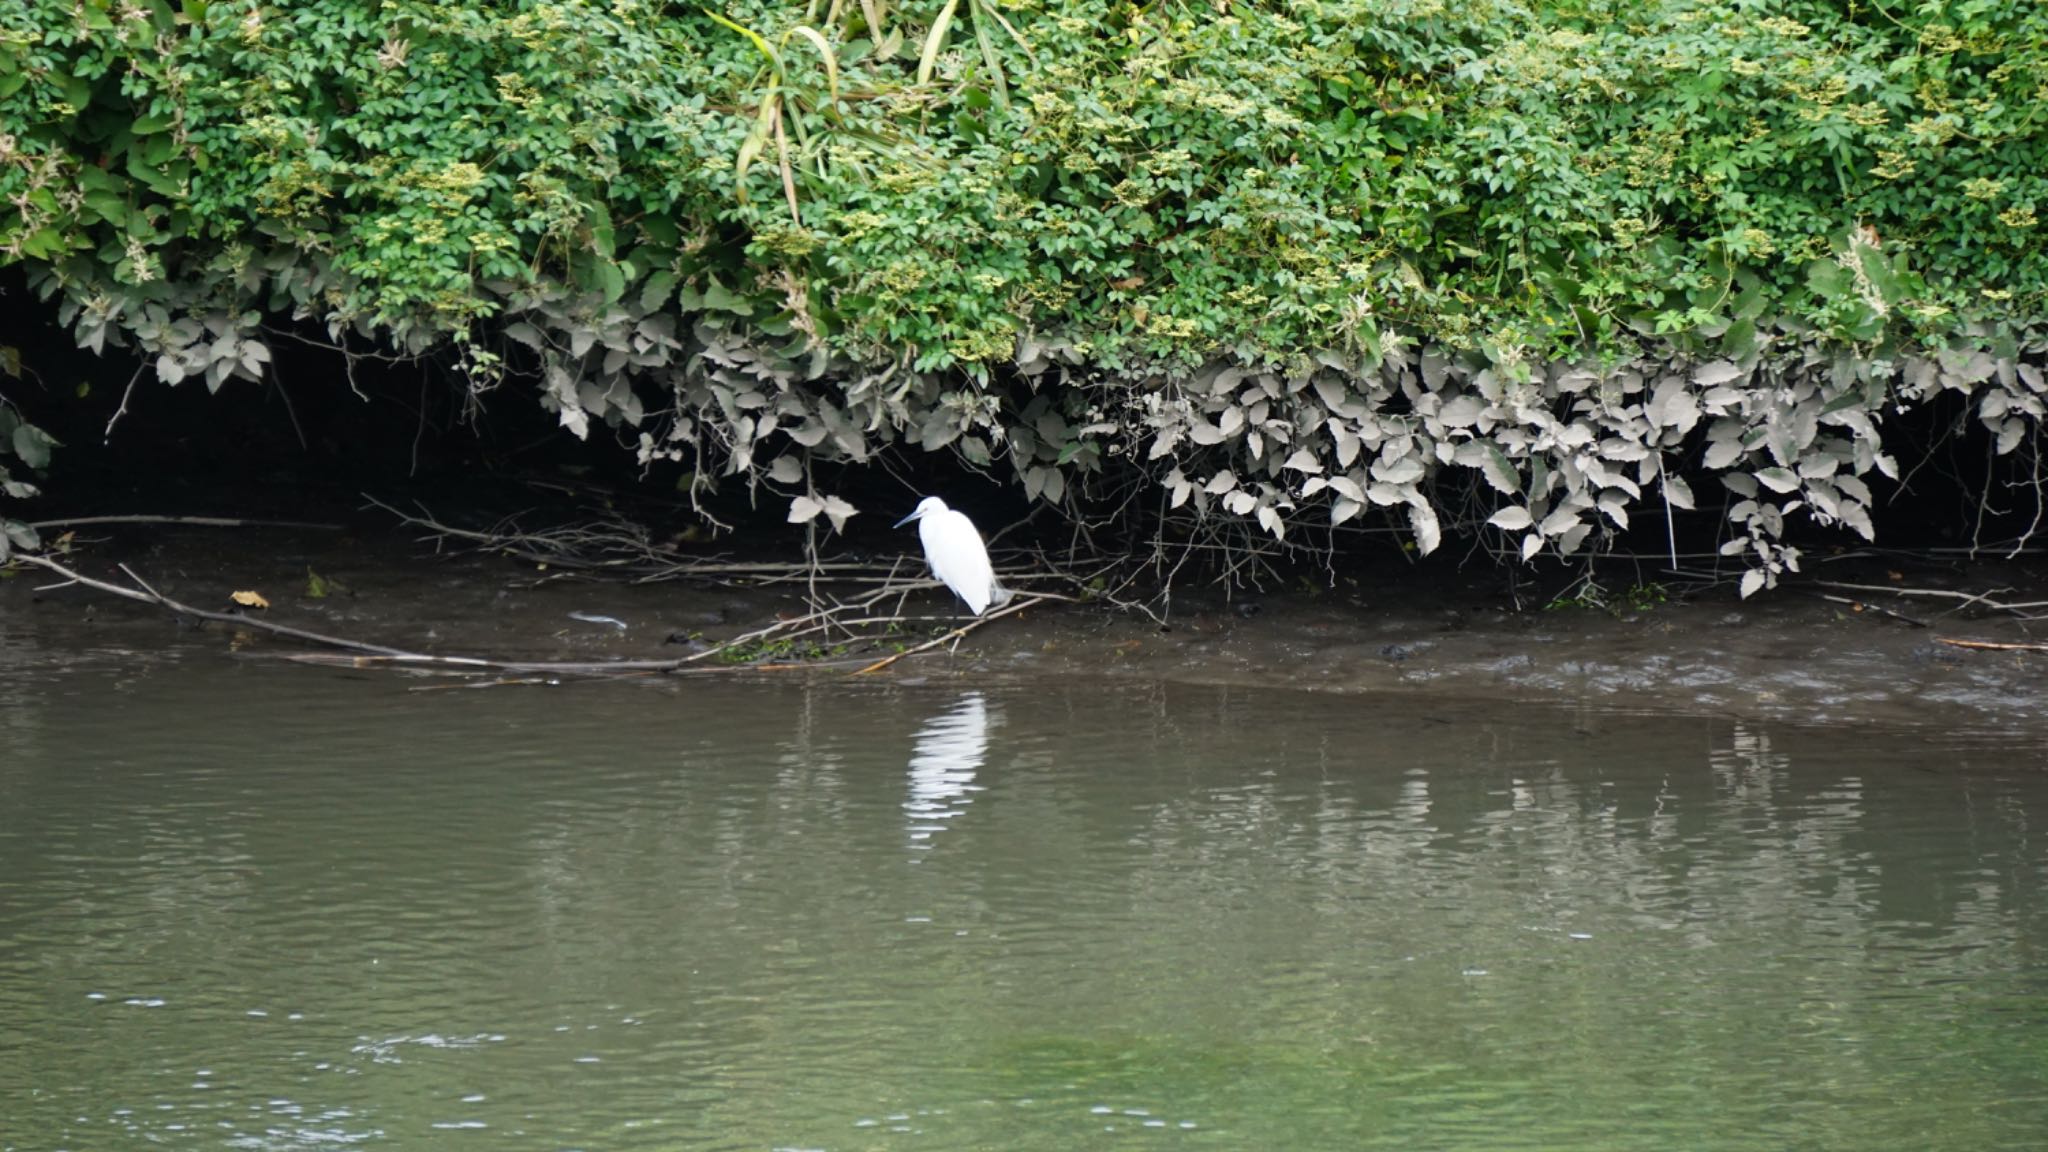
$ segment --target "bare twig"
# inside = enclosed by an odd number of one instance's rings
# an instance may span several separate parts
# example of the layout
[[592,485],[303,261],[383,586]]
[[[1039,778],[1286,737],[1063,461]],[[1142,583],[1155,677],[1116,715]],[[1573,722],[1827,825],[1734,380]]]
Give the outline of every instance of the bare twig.
[[880,671],[909,656],[921,654],[951,642],[955,642],[983,625],[998,619],[1024,610],[1056,598],[1044,595],[1035,595],[1010,605],[998,611],[986,614],[948,633],[930,641],[894,654],[859,669],[853,675],[866,675]]
[[59,519],[33,522],[30,526],[39,530],[97,525],[130,524],[164,524],[215,527],[257,527],[339,531],[344,526],[328,523],[192,516],[135,515],[113,515]]
[[[721,673],[749,670],[829,669],[855,666],[859,660],[816,659],[824,654],[813,637],[839,632],[853,645],[870,646],[904,626],[933,618],[903,615],[901,600],[913,589],[931,585],[929,581],[894,581],[827,604],[814,604],[811,611],[771,623],[686,656],[654,660],[561,661],[495,658],[425,653],[316,632],[247,615],[199,608],[165,595],[124,564],[120,567],[131,586],[93,578],[44,555],[16,554],[16,561],[51,571],[69,583],[167,609],[180,616],[261,631],[342,650],[342,654],[298,654],[285,657],[303,663],[479,673],[505,673],[512,677],[558,675],[613,677],[623,675]],[[935,641],[887,658],[877,668],[958,638],[982,624],[1036,604],[1074,599],[1051,593],[1037,593]],[[804,641],[803,659],[762,659],[767,656],[798,653],[797,642]],[[893,614],[880,607],[893,597],[898,603]]]
[[1818,594],[1822,600],[1849,606],[1853,612],[1870,612],[1903,622],[1917,628],[1930,627],[1926,622],[1875,604],[1849,598],[1823,594]]
[[136,385],[147,365],[138,365],[125,388],[116,411],[110,418],[103,432],[103,440],[110,442],[112,433],[120,418],[128,412],[128,402]]
[[1990,599],[1994,595],[2012,590],[2005,588],[1975,594],[1957,591],[1938,589],[1899,588],[1828,581],[1815,581],[1820,586],[1850,591],[1877,592],[1905,597],[1933,598],[1960,601],[1954,612],[1979,604],[2000,611],[2019,612],[2048,607],[2048,602],[2008,603]]
[[180,615],[246,627],[325,645],[387,656],[417,656],[404,650],[326,635],[258,619],[243,614],[205,610],[181,603],[156,591],[123,564],[122,570],[139,587],[129,588],[83,575],[45,556],[17,553],[13,559],[17,562],[45,568],[75,583],[128,599],[160,606]]
[[2048,653],[2048,643],[1999,642],[1970,640],[1950,638],[1936,638],[1939,643],[1960,648],[1982,650],[2039,652]]

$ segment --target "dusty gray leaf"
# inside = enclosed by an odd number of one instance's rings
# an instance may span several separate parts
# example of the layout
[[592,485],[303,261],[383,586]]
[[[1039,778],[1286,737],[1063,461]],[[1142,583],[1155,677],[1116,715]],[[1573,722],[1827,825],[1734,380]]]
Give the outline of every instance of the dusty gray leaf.
[[1626,511],[1627,497],[1617,492],[1605,492],[1598,497],[1597,505],[1600,511],[1619,528],[1626,531],[1630,525]]
[[1754,474],[1756,480],[1765,487],[1776,493],[1783,494],[1795,491],[1800,485],[1799,477],[1787,467],[1773,467],[1760,470]]
[[1681,435],[1690,431],[1696,424],[1701,415],[1701,409],[1683,381],[1676,378],[1667,378],[1657,386],[1647,412],[1653,425],[1671,430]]
[[1443,405],[1438,415],[1439,421],[1447,428],[1459,429],[1472,427],[1478,423],[1484,405],[1479,398],[1467,394],[1454,397]]
[[1533,522],[1533,518],[1527,507],[1511,506],[1501,509],[1488,519],[1487,524],[1505,530],[1516,531],[1527,529]]
[[1441,544],[1441,530],[1436,511],[1426,501],[1417,501],[1410,504],[1409,511],[1410,524],[1416,538],[1418,552],[1424,555],[1434,552]]
[[1420,479],[1425,473],[1423,462],[1411,455],[1389,461],[1383,458],[1372,466],[1371,473],[1375,479],[1390,484],[1408,484]]
[[1716,439],[1709,443],[1703,458],[1703,464],[1709,471],[1721,471],[1734,464],[1743,454],[1743,446],[1739,438],[1731,436],[1724,439]]
[[1745,374],[1734,362],[1727,360],[1718,360],[1703,365],[1694,373],[1694,381],[1704,388],[1732,382]]
[[1356,435],[1332,421],[1331,431],[1336,447],[1337,462],[1340,467],[1350,468],[1360,452],[1361,441]]
[[842,531],[847,520],[858,513],[858,509],[847,501],[837,496],[827,496],[823,502],[822,509],[830,521],[835,533]]
[[1489,446],[1487,454],[1481,461],[1481,472],[1491,487],[1502,494],[1517,495],[1522,489],[1522,479],[1518,470],[1499,449]]
[[1311,452],[1304,448],[1295,451],[1283,464],[1283,468],[1290,469],[1310,474],[1317,474],[1323,471],[1322,466]]

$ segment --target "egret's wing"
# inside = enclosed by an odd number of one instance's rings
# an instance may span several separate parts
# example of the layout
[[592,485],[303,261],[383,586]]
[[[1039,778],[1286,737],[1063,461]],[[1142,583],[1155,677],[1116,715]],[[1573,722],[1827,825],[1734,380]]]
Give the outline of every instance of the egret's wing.
[[933,574],[957,595],[976,617],[984,612],[997,591],[993,570],[980,535],[965,515],[949,510],[924,517],[920,522],[920,535]]

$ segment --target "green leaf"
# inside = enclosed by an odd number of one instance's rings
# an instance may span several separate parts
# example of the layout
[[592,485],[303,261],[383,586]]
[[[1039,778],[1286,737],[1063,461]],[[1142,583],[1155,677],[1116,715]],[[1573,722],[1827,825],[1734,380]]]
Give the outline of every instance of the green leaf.
[[22,551],[33,551],[40,546],[40,538],[35,529],[26,523],[12,520],[0,521],[0,535]]
[[51,457],[51,449],[58,445],[56,441],[38,428],[26,423],[21,423],[13,428],[12,445],[16,456],[28,467],[39,470],[47,467]]
[[600,259],[595,265],[594,270],[600,291],[607,303],[613,303],[622,298],[627,286],[626,276],[617,263],[609,259]]
[[640,304],[643,311],[653,312],[661,310],[674,292],[678,278],[673,272],[664,270],[655,273],[645,282],[640,295]]

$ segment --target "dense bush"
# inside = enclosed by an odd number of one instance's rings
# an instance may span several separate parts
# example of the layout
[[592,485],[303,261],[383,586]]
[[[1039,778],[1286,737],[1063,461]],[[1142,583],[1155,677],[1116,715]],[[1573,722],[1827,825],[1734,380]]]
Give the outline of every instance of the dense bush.
[[2002,453],[2036,449],[2048,264],[2036,214],[2048,201],[2048,10],[2025,0],[1931,0],[1914,8],[1699,0],[1316,0],[1129,5],[1053,0],[739,2],[713,11],[633,0],[314,0],[35,0],[0,10],[0,260],[25,262],[87,347],[132,346],[166,383],[263,377],[272,322],[318,323],[346,347],[444,355],[474,393],[527,379],[578,436],[598,422],[627,430],[643,460],[682,459],[698,484],[761,484],[792,497],[792,519],[850,516],[851,504],[813,489],[812,466],[912,444],[1007,468],[1032,495],[1071,507],[1148,477],[1169,514],[1293,540],[1377,506],[1398,511],[1424,551],[1450,526],[1503,534],[1502,551],[1580,550],[1644,501],[1689,507],[1687,476],[1718,476],[1750,591],[1797,558],[1777,543],[1788,514],[1872,533],[1868,472],[1896,469],[1880,437],[1884,415],[1947,390],[1967,395]]

